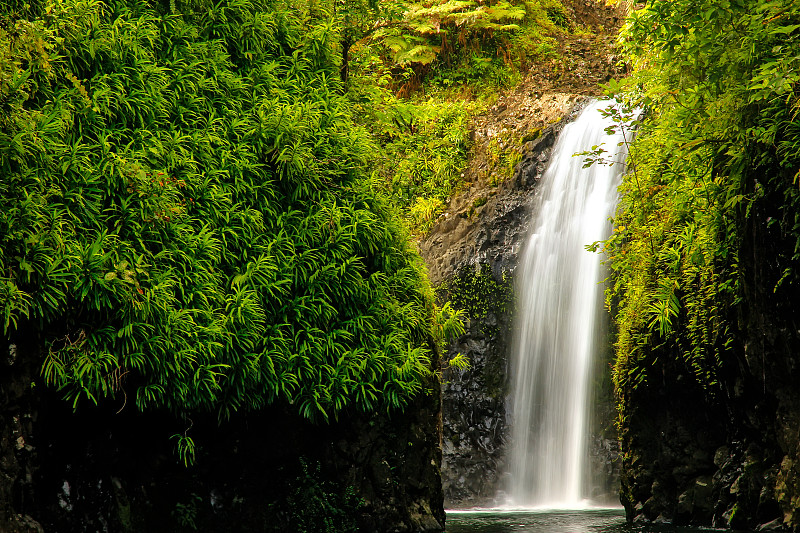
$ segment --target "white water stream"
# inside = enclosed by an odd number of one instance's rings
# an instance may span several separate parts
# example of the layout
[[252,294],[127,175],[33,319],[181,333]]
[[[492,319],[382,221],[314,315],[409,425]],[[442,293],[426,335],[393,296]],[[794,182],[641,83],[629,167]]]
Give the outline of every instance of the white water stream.
[[525,246],[517,276],[517,323],[512,358],[512,431],[509,497],[508,505],[515,507],[576,508],[586,506],[589,491],[587,430],[589,423],[590,370],[594,364],[597,327],[602,301],[601,255],[585,250],[586,245],[607,238],[617,197],[617,187],[623,167],[621,153],[615,157],[615,165],[597,164],[583,169],[584,157],[572,156],[602,143],[607,155],[624,151],[621,132],[610,136],[603,129],[614,124],[597,110],[610,106],[609,102],[595,102],[583,110],[577,119],[564,128],[557,141],[541,185],[542,189],[532,234]]

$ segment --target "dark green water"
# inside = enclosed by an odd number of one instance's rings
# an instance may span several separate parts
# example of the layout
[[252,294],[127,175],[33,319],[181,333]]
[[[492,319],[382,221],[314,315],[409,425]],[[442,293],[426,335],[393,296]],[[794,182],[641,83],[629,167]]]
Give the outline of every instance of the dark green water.
[[447,514],[446,533],[617,533],[696,533],[705,530],[657,525],[631,525],[626,523],[622,509],[616,510],[547,511],[478,511],[474,512],[450,511]]

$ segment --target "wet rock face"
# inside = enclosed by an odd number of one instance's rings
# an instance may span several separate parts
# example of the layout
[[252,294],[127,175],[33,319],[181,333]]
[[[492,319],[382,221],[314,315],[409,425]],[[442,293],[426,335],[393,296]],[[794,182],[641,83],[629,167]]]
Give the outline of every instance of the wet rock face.
[[557,136],[567,121],[563,120],[547,129],[536,139],[528,142],[512,179],[502,183],[484,205],[448,213],[419,245],[433,284],[439,287],[439,298],[467,311],[466,333],[451,344],[445,359],[462,352],[471,362],[470,370],[446,369],[443,374],[442,398],[443,440],[442,482],[447,507],[462,507],[491,505],[502,488],[505,469],[505,448],[508,436],[506,401],[508,390],[507,362],[511,336],[513,307],[512,298],[512,275],[532,217],[531,206]]
[[597,426],[591,433],[589,440],[589,459],[591,468],[590,475],[591,490],[587,497],[599,505],[619,506],[619,490],[621,459],[619,441],[613,429],[613,417],[599,418]]
[[757,401],[746,407],[734,398],[732,403],[708,397],[706,392],[690,386],[690,376],[684,374],[680,380],[665,380],[666,385],[655,391],[651,388],[640,391],[630,400],[637,405],[628,411],[628,421],[623,430],[623,447],[626,453],[623,465],[621,498],[629,518],[635,522],[655,522],[739,529],[769,529],[790,521],[797,508],[797,488],[792,459],[775,441],[776,418],[755,418],[755,412],[762,411]]
[[679,379],[666,379],[671,375],[665,372],[663,381],[646,389],[642,387],[632,395],[622,435],[623,448],[627,452],[622,461],[621,499],[629,518],[636,521],[674,522],[678,524],[696,523],[703,520],[710,524],[713,507],[708,497],[713,490],[712,477],[715,470],[713,451],[725,441],[719,422],[725,415],[712,403],[708,402],[703,391],[693,387],[687,376],[679,374]]
[[[510,330],[511,284],[510,278],[496,280],[487,267],[477,273],[469,270],[461,273],[451,285],[447,298],[469,312],[465,334],[450,346],[450,354],[461,353],[468,357],[472,367],[465,371],[450,368],[444,371],[442,388],[443,448],[442,481],[448,507],[484,506],[493,503],[498,491],[502,489],[502,476],[505,471],[504,454],[508,431],[505,401],[508,387],[506,365]],[[465,299],[461,291],[472,294],[473,300]],[[477,303],[485,303],[484,309],[477,308]]]

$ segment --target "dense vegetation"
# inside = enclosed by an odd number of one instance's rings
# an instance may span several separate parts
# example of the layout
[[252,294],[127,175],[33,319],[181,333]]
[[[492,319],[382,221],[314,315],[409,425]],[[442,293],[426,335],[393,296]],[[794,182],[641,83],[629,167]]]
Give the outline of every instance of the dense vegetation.
[[353,101],[357,121],[366,127],[382,148],[374,168],[385,189],[389,191],[411,229],[417,235],[425,233],[463,182],[463,174],[470,148],[469,120],[493,103],[497,91],[517,83],[525,69],[533,62],[555,57],[557,48],[554,36],[569,29],[564,8],[558,0],[543,0],[478,2],[455,0],[442,0],[433,2],[378,2],[374,9],[360,3],[355,15],[345,17],[342,41],[349,62],[348,97]]
[[0,208],[0,250],[3,332],[12,339],[21,331],[36,331],[44,343],[43,377],[74,403],[113,397],[143,409],[163,406],[180,414],[207,409],[224,417],[241,408],[256,408],[277,400],[290,403],[306,417],[326,418],[353,404],[365,410],[402,405],[420,389],[429,369],[432,299],[420,258],[409,246],[406,232],[364,168],[372,146],[364,130],[354,125],[341,92],[327,12],[272,1],[242,0],[222,4],[72,1],[15,10],[2,19],[2,104]]
[[[311,419],[327,419],[352,406],[361,410],[400,407],[420,391],[430,370],[431,343],[459,326],[451,313],[436,311],[421,260],[409,242],[408,229],[424,231],[458,185],[469,147],[466,123],[484,104],[455,86],[481,79],[484,87],[500,87],[514,80],[518,68],[532,57],[553,53],[553,40],[543,32],[555,30],[564,13],[556,0],[478,3],[453,1],[427,4],[269,0],[107,0],[8,2],[0,13],[0,301],[3,335],[11,344],[22,337],[39,339],[42,351],[20,355],[39,358],[43,379],[73,404],[111,402],[120,408],[167,409],[183,418],[198,410],[224,417],[279,401]],[[193,442],[184,433],[178,444],[186,461],[192,459]]]
[[632,13],[622,34],[624,47],[634,63],[634,75],[626,81],[628,105],[644,107],[646,115],[632,149],[632,165],[626,177],[614,235],[607,243],[614,284],[608,295],[619,328],[615,380],[620,397],[623,426],[637,388],[653,385],[665,368],[682,368],[708,396],[722,398],[726,392],[722,379],[727,369],[735,368],[743,337],[740,305],[747,289],[743,280],[744,262],[752,262],[753,236],[772,239],[773,260],[758,267],[775,301],[790,299],[797,281],[796,262],[800,248],[798,169],[800,165],[800,131],[796,117],[799,109],[800,3],[794,0],[751,2],[740,0],[657,0]]

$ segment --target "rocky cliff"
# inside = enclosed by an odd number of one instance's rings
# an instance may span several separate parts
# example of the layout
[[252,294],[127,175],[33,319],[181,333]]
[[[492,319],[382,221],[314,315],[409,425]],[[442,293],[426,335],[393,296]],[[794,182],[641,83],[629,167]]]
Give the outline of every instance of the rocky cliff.
[[[0,367],[0,529],[3,533],[72,532],[251,531],[306,531],[431,532],[443,530],[444,514],[440,478],[439,381],[430,381],[427,393],[419,396],[404,413],[346,414],[330,425],[314,425],[279,406],[240,416],[220,425],[210,417],[200,416],[181,422],[165,414],[82,407],[76,414],[52,391],[36,386],[39,370],[22,363],[36,358],[19,356],[38,347],[34,339],[19,338],[4,347]],[[195,466],[180,465],[170,435],[189,429],[200,446]]]
[[[442,476],[447,507],[491,506],[502,493],[506,471],[505,452],[509,424],[506,406],[508,391],[508,361],[514,315],[514,271],[534,213],[532,207],[554,143],[563,126],[578,113],[583,97],[556,93],[539,95],[526,105],[538,112],[524,116],[540,118],[541,129],[528,127],[516,135],[526,140],[520,150],[520,159],[511,177],[493,187],[480,177],[493,175],[477,157],[466,180],[473,185],[453,201],[447,214],[419,245],[428,265],[432,282],[439,287],[439,298],[466,312],[466,332],[449,347],[448,358],[459,352],[469,357],[471,368],[465,371],[449,368],[443,373],[443,453]],[[610,395],[602,396],[603,416],[599,417],[593,441],[597,479],[613,478],[616,436],[600,429],[611,425]],[[490,127],[476,132],[479,137],[502,136],[503,115],[516,114],[505,100],[493,108],[500,116]],[[609,492],[609,487],[603,487],[595,496]]]
[[[543,131],[536,139],[527,142],[522,151],[523,156],[511,179],[501,183],[494,189],[477,186],[455,200],[448,213],[420,244],[433,284],[439,287],[440,298],[467,312],[466,333],[451,344],[448,356],[461,352],[469,358],[472,367],[466,371],[447,369],[443,375],[443,449],[442,478],[447,505],[461,507],[491,504],[501,487],[505,470],[504,451],[508,430],[505,401],[508,390],[507,361],[513,312],[513,273],[532,215],[530,207],[556,138],[566,121],[562,120]],[[572,103],[572,98],[559,96],[565,108]]]
[[769,220],[781,216],[782,199],[778,193],[755,204],[745,234],[740,253],[743,293],[742,301],[734,307],[736,331],[734,346],[723,363],[718,393],[700,389],[687,366],[675,363],[680,357],[661,358],[651,366],[660,379],[644,388],[628,391],[631,395],[622,419],[623,471],[621,497],[631,521],[705,525],[722,528],[770,530],[779,529],[800,530],[800,366],[797,355],[800,351],[800,322],[795,311],[800,292],[796,279],[775,285],[788,265],[794,243]]

